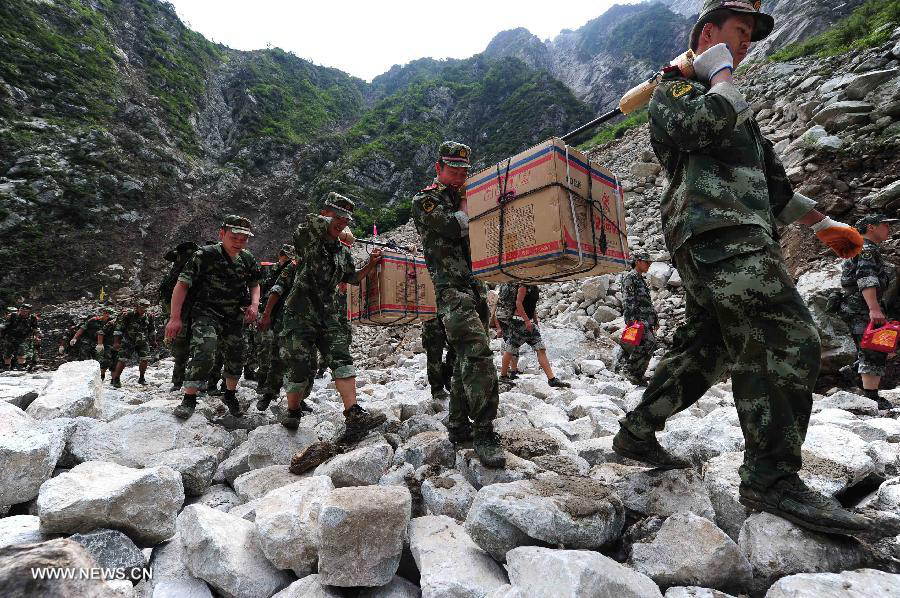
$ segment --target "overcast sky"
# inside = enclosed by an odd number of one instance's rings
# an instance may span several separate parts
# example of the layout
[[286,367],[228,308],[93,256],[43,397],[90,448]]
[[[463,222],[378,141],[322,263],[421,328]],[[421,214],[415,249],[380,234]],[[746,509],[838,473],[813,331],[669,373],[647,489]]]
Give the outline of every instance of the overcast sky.
[[516,27],[525,27],[542,39],[551,38],[564,28],[575,29],[601,14],[614,3],[632,3],[638,0],[569,0],[565,3],[529,0],[490,0],[479,2],[435,0],[403,0],[374,2],[305,0],[170,0],[183,21],[209,39],[236,49],[247,50],[276,46],[321,65],[335,67],[369,81],[395,64],[404,64],[416,58],[466,58],[483,50],[496,33]]

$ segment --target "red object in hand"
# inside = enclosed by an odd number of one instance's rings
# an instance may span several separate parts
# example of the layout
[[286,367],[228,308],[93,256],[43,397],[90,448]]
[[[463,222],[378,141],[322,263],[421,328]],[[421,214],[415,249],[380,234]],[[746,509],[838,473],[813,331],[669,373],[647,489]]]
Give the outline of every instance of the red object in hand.
[[896,351],[900,340],[900,322],[896,321],[890,321],[880,328],[875,328],[873,322],[870,321],[864,334],[860,344],[861,348],[886,353],[892,353]]
[[635,346],[639,346],[641,343],[644,335],[645,327],[643,323],[639,321],[636,321],[629,325],[623,332],[621,338],[622,343]]

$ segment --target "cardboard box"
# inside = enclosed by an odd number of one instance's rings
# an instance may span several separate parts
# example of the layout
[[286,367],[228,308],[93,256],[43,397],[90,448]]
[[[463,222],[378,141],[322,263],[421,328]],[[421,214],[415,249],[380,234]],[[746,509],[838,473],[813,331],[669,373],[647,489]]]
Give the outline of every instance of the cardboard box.
[[[493,282],[506,282],[521,279],[534,283],[570,280],[623,271],[629,259],[622,191],[617,179],[609,170],[588,161],[585,155],[554,137],[490,168],[468,177],[466,187],[470,223],[469,234],[473,272],[478,279]],[[503,260],[499,260],[501,209],[503,217]],[[505,193],[508,200],[501,205],[498,199]],[[605,232],[606,251],[602,250],[602,238]]]
[[351,321],[359,324],[380,326],[409,324],[429,320],[435,317],[437,311],[435,290],[423,257],[399,251],[384,250],[382,259],[377,267],[357,286],[348,286],[348,316]]

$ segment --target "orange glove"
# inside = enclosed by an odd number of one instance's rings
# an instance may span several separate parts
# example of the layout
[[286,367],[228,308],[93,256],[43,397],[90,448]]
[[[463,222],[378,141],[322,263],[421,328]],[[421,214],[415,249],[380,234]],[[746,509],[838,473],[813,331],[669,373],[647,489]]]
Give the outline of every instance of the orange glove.
[[860,253],[863,247],[864,240],[859,232],[854,228],[846,224],[835,221],[826,216],[824,219],[812,226],[812,230],[821,241],[828,246],[840,257],[846,259],[854,257]]

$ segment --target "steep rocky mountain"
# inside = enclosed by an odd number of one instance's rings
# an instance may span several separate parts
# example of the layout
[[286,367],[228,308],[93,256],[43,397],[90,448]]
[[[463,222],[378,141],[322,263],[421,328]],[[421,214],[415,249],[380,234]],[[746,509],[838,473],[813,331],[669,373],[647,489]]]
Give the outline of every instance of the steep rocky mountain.
[[251,216],[259,233],[250,247],[263,257],[288,237],[298,218],[330,188],[350,193],[361,202],[360,228],[377,221],[384,228],[405,219],[403,203],[428,180],[433,150],[442,138],[454,137],[479,146],[478,157],[486,163],[587,120],[592,113],[563,84],[513,58],[485,58],[440,62],[427,59],[393,70],[370,85],[338,70],[315,65],[278,49],[242,52],[211,43],[183,26],[171,6],[154,0],[60,0],[53,3],[18,0],[0,5],[0,230],[6,239],[0,251],[0,294],[59,298],[126,284],[138,290],[154,277],[162,248],[177,240],[210,238],[221,215],[231,211]]

